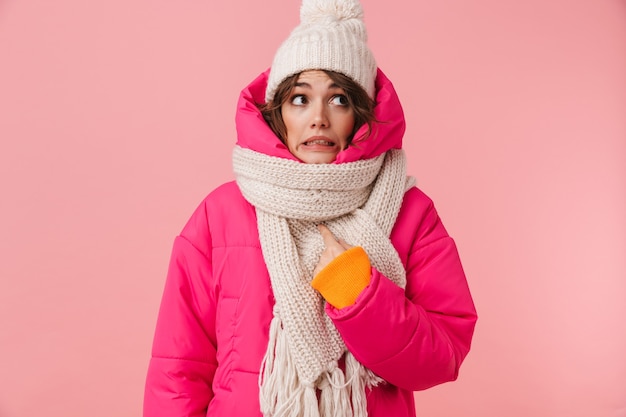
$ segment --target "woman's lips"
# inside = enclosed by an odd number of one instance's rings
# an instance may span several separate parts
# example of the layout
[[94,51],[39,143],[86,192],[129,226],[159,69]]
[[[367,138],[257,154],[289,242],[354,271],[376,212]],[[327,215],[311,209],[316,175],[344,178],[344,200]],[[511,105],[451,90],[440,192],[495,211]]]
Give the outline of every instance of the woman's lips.
[[312,137],[303,142],[303,145],[309,147],[315,147],[319,146],[324,147],[333,147],[336,145],[333,141],[326,137],[316,136],[317,137]]
[[313,141],[309,141],[305,142],[305,145],[319,145],[334,146],[334,144],[332,142],[320,140],[315,140]]

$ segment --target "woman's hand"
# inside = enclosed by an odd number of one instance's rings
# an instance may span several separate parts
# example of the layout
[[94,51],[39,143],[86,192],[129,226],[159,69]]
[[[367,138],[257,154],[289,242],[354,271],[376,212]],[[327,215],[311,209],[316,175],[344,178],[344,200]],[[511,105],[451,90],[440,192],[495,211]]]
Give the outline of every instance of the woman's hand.
[[321,255],[318,263],[313,272],[313,276],[317,275],[319,272],[338,256],[353,246],[349,244],[342,239],[337,240],[330,230],[324,225],[318,225],[318,229],[322,236],[324,242],[325,248]]

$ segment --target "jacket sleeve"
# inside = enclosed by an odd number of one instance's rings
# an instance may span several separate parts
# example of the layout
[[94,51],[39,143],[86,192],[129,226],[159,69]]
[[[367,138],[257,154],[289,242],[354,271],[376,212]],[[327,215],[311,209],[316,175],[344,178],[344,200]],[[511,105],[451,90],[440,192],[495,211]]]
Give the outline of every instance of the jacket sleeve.
[[194,214],[181,234],[175,239],[169,269],[158,316],[151,357],[147,375],[144,399],[144,417],[194,417],[205,416],[208,405],[213,396],[211,385],[216,368],[215,305],[209,286],[211,275],[211,262],[210,239],[206,217],[206,210],[201,206]]
[[449,237],[436,212],[431,200],[418,190],[413,189],[404,204],[392,235],[401,235],[400,244],[409,246],[398,251],[406,254],[407,286],[404,290],[373,268],[369,285],[363,290],[354,305],[338,310],[327,303],[326,310],[338,329],[348,348],[359,361],[389,383],[408,390],[422,390],[457,378],[460,366],[469,350],[477,316],[457,250],[453,240]]

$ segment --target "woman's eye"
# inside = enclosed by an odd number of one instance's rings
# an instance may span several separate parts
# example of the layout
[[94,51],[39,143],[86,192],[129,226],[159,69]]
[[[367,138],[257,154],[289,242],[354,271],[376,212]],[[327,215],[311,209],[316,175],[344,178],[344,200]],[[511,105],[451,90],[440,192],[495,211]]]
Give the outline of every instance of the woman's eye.
[[291,99],[291,103],[295,105],[302,105],[306,104],[306,100],[305,96],[301,95],[296,95]]
[[336,105],[343,106],[348,106],[349,104],[347,97],[344,95],[337,95],[332,98],[332,103]]

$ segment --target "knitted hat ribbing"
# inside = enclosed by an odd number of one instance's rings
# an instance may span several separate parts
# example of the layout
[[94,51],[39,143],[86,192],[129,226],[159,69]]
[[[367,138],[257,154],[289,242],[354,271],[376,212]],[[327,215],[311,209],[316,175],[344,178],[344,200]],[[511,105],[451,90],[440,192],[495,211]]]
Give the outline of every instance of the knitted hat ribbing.
[[351,78],[365,90],[373,100],[375,91],[376,63],[372,53],[366,44],[367,34],[363,19],[363,10],[358,0],[303,0],[300,11],[301,22],[279,48],[276,54],[271,68],[265,97],[267,102],[272,99],[279,84],[289,76],[308,70],[331,70],[345,75]]

